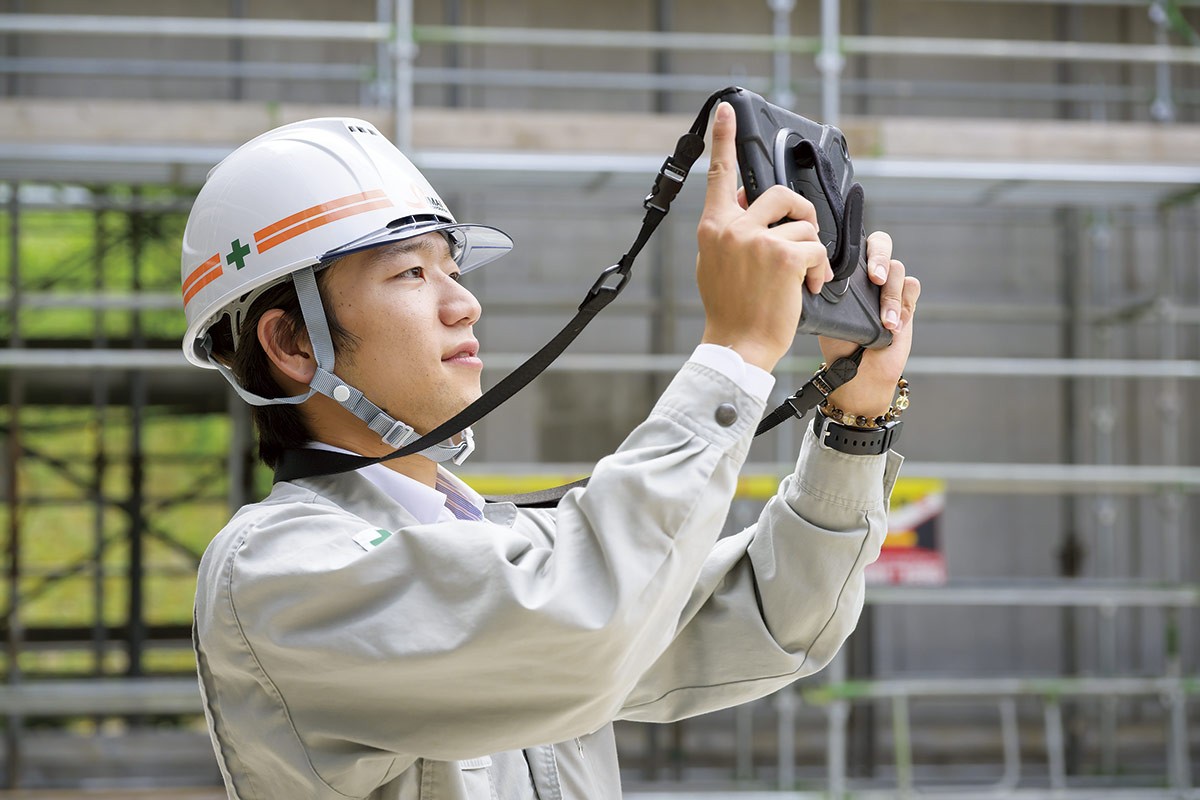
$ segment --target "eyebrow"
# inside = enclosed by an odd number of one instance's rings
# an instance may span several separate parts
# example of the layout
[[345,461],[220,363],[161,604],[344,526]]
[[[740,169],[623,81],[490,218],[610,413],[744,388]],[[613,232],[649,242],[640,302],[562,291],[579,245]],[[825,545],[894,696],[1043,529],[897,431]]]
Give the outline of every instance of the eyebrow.
[[433,256],[449,256],[449,250],[444,238],[439,236],[439,240],[445,245],[445,249],[435,244],[435,240],[426,236],[413,239],[408,239],[390,243],[369,250],[368,266],[373,266],[392,256],[409,254],[418,251],[423,251]]

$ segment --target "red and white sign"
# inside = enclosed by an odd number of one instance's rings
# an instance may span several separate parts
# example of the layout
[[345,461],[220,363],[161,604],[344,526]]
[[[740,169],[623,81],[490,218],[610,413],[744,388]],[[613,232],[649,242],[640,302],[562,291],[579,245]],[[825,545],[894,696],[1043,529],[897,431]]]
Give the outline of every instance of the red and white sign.
[[899,479],[893,491],[888,521],[889,529],[878,560],[866,568],[865,577],[868,584],[917,585],[935,585],[945,583],[948,577],[941,545],[940,524],[945,505],[944,482],[932,479]]

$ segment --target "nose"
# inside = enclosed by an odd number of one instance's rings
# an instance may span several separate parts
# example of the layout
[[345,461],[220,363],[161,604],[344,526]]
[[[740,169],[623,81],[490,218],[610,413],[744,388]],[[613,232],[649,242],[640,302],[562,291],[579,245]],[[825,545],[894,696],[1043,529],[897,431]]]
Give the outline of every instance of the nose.
[[441,315],[443,323],[449,326],[455,326],[463,324],[474,325],[480,318],[482,311],[481,305],[475,296],[463,284],[444,274],[443,279],[444,292],[441,305]]

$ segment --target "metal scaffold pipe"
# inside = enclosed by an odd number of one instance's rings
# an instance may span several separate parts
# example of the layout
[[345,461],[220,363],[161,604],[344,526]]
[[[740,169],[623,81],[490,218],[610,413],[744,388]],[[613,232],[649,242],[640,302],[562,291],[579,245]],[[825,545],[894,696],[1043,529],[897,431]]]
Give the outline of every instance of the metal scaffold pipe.
[[816,60],[816,65],[821,77],[821,94],[822,122],[831,125],[837,125],[840,114],[840,80],[845,61],[842,49],[840,31],[840,0],[821,0],[821,48]]
[[[1108,377],[1131,380],[1150,378],[1200,379],[1200,362],[1191,360],[1075,359],[912,357],[906,368],[906,373],[954,378],[970,376],[1008,377]],[[11,349],[0,351],[0,369],[19,370],[78,369],[126,369],[134,367],[156,370],[191,369],[182,355],[172,350],[65,349]],[[670,374],[678,370],[687,358],[687,354],[566,354],[549,367],[550,371],[583,372],[634,372]],[[790,357],[780,362],[775,372],[780,375],[804,374],[816,366],[817,359]],[[487,370],[512,370],[528,356],[517,353],[494,353],[488,355]],[[154,302],[149,304],[133,304],[132,309],[162,308]]]
[[[17,688],[22,682],[22,672],[19,658],[23,643],[24,632],[21,611],[20,581],[22,561],[21,542],[21,460],[23,449],[21,439],[21,410],[25,399],[23,375],[16,375],[9,382],[7,399],[9,410],[6,456],[7,466],[7,559],[6,572],[7,584],[5,622],[6,685]],[[9,312],[9,346],[16,349],[22,345],[20,320],[21,272],[21,210],[18,187],[14,182],[11,187],[7,208],[8,224],[8,266],[10,285]],[[19,713],[10,711],[6,716],[5,730],[7,786],[13,790],[20,785],[20,769],[24,720]]]
[[244,38],[360,41],[386,41],[391,35],[390,26],[376,22],[363,22],[328,20],[236,19],[159,16],[84,15],[58,14],[0,14],[0,32],[29,33],[52,35],[93,35],[212,38]]
[[774,103],[786,108],[792,108],[795,102],[795,95],[791,87],[791,53],[786,46],[786,41],[790,36],[791,16],[795,6],[795,0],[767,0],[772,13],[773,34],[781,44],[774,52],[772,56],[773,74],[772,79],[771,98]]
[[394,142],[403,153],[412,153],[413,108],[414,104],[413,89],[413,66],[418,46],[414,42],[413,9],[412,0],[395,0],[394,12],[394,37],[392,42],[394,65],[393,106]]

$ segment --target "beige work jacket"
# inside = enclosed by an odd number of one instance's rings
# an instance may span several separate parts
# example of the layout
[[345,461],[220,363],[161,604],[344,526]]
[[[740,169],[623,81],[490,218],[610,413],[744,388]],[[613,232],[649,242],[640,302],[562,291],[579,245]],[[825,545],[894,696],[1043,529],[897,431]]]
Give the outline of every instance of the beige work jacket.
[[352,473],[276,485],[267,500],[244,507],[210,544],[201,564],[195,610],[195,641],[200,682],[217,758],[230,796],[244,800],[315,798],[394,798],[406,800],[614,800],[621,795],[612,720],[671,721],[761,697],[825,666],[854,627],[863,603],[863,567],[875,558],[885,533],[886,502],[901,458],[849,456],[820,448],[808,431],[797,466],[750,529],[718,540],[763,405],[716,371],[689,362],[617,452],[598,463],[586,490],[573,490],[555,510],[520,510],[508,504],[488,504],[484,522],[421,524],[363,477]]

